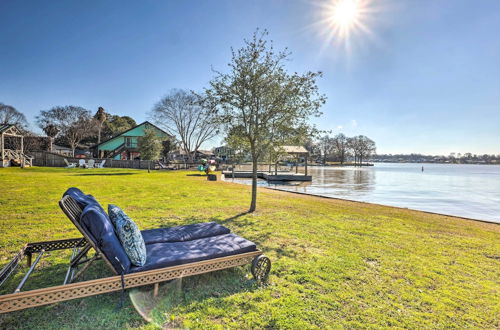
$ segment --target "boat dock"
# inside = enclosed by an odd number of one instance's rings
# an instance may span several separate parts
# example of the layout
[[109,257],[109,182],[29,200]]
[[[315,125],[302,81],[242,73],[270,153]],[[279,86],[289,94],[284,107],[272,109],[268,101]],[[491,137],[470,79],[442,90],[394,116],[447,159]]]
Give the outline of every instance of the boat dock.
[[[268,181],[312,181],[312,176],[299,173],[290,172],[286,171],[287,172],[281,171],[275,172],[257,171],[257,178],[264,179]],[[223,171],[225,178],[252,178],[252,171]]]

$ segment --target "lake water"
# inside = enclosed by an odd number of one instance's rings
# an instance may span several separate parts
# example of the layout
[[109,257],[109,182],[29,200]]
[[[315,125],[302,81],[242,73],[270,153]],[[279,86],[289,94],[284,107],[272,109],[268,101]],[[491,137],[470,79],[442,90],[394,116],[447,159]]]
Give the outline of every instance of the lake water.
[[[309,167],[309,172],[313,178],[312,182],[304,183],[295,182],[279,184],[259,180],[259,185],[282,190],[388,205],[484,220],[500,223],[500,166],[492,165],[421,164],[377,163],[372,167]],[[234,179],[235,182],[250,184],[250,179]],[[229,178],[225,181],[233,181]]]

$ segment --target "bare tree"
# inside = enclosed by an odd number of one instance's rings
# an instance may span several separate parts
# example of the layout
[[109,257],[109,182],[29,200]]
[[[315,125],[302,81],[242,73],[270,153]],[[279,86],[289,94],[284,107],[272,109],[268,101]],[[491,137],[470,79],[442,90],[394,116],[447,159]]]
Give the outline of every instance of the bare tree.
[[267,32],[260,33],[256,31],[251,40],[245,40],[244,46],[237,50],[232,50],[232,58],[229,64],[229,73],[216,72],[216,76],[210,83],[210,89],[206,91],[209,103],[213,105],[217,112],[217,119],[225,130],[233,135],[231,139],[243,150],[248,150],[252,159],[252,194],[249,212],[255,211],[257,198],[257,166],[259,159],[263,158],[270,149],[277,147],[288,141],[304,141],[313,127],[309,124],[309,117],[320,115],[319,107],[325,102],[325,96],[320,94],[315,80],[322,75],[318,72],[307,72],[301,75],[297,73],[290,74],[286,71],[285,64],[290,55],[288,51],[275,52],[271,42],[266,41]]
[[325,164],[327,159],[334,153],[335,147],[334,139],[332,138],[328,135],[321,136],[318,142],[318,146],[322,159],[323,164]]
[[59,133],[72,150],[73,156],[77,146],[80,141],[89,136],[95,134],[95,125],[92,119],[91,112],[81,107],[73,106],[56,106],[49,110],[42,110],[38,116],[36,117],[39,127],[43,129],[49,125],[54,125],[59,131]]
[[334,150],[334,152],[336,155],[341,164],[343,164],[348,154],[349,147],[348,146],[348,140],[347,138],[344,134],[340,133],[333,138]]
[[12,106],[0,103],[0,125],[4,124],[8,124],[15,125],[20,129],[27,129],[28,125],[25,115],[17,110]]
[[363,160],[369,157],[376,152],[375,142],[367,137],[362,135],[360,135],[348,139],[348,145],[350,149],[353,153],[355,158],[355,163],[359,163],[361,166]]
[[313,159],[318,159],[318,157],[321,157],[321,152],[319,146],[319,145],[315,139],[310,137],[309,138],[308,137],[304,143],[305,150],[306,149],[307,150],[312,158]]
[[170,134],[178,138],[183,149],[189,156],[192,163],[194,160],[194,156],[202,144],[214,137],[218,134],[217,126],[212,119],[213,113],[207,108],[199,97],[193,93],[182,90],[172,90],[169,94],[162,98],[154,107],[150,114],[151,119],[159,126],[163,128]]
[[357,137],[349,137],[347,140],[347,144],[350,151],[354,157],[354,163],[357,164],[358,160],[360,144],[359,138]]
[[360,136],[361,146],[359,152],[359,160],[361,165],[363,160],[368,158],[376,152],[376,146],[374,141],[365,136]]
[[30,152],[37,151],[45,151],[50,149],[50,138],[41,136],[29,131],[25,131],[27,132],[24,132],[23,147],[23,151],[25,154],[29,154]]

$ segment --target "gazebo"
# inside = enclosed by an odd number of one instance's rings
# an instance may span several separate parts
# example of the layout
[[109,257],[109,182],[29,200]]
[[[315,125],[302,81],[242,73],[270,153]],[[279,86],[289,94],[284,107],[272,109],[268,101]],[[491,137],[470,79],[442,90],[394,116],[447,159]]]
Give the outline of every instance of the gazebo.
[[[297,162],[296,169],[295,173],[298,173],[298,158],[300,157],[304,157],[305,161],[305,176],[309,175],[308,174],[308,157],[309,153],[305,147],[301,146],[281,146],[276,148],[275,147],[275,151],[285,153],[296,157],[297,158]],[[275,171],[277,171],[277,167],[276,165]]]
[[0,154],[1,158],[0,167],[7,167],[11,165],[11,161],[15,162],[21,166],[31,166],[31,157],[27,157],[23,152],[24,146],[24,137],[22,133],[15,125],[9,124],[0,124]]

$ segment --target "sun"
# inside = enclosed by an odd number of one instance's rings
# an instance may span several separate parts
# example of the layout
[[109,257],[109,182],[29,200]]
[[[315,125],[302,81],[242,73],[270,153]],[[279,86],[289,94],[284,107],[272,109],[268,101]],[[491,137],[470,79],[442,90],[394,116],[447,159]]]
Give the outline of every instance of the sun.
[[318,26],[325,42],[325,46],[332,44],[342,47],[350,54],[353,40],[358,38],[357,43],[361,42],[362,36],[365,35],[374,36],[368,26],[374,15],[376,10],[373,6],[373,0],[325,0],[316,3],[320,10],[318,10],[320,17],[314,25]]
[[355,0],[339,0],[331,7],[332,23],[343,29],[348,29],[357,24],[359,19],[360,13],[359,1]]

